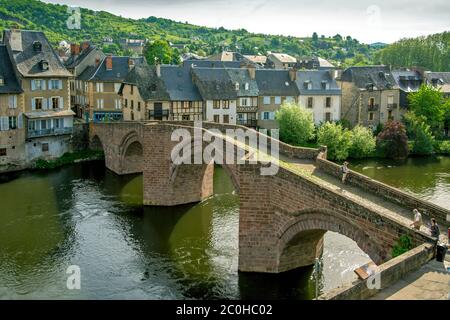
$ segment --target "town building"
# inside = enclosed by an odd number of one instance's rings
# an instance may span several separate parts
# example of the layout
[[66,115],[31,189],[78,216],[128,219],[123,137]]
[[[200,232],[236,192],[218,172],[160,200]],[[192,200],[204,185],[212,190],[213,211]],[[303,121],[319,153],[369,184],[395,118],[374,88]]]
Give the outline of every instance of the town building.
[[236,108],[239,88],[232,82],[226,68],[193,68],[191,69],[194,84],[196,85],[204,101],[204,110],[203,119],[207,121],[213,121],[217,123],[236,124],[237,110]]
[[294,69],[287,70],[275,69],[258,69],[256,72],[256,80],[259,92],[258,103],[258,127],[266,129],[275,129],[279,127],[275,119],[275,114],[280,108],[281,104],[285,101],[297,103],[299,94],[299,91],[296,83],[297,75],[297,71]]
[[24,102],[23,95],[23,91],[16,76],[6,45],[0,44],[0,171],[5,171],[17,168],[21,168],[24,164],[26,160],[25,145],[25,130],[23,122]]
[[426,71],[425,73],[424,71],[424,76],[426,83],[440,89],[444,96],[445,97],[450,98],[450,72],[436,72]]
[[395,70],[391,72],[394,78],[395,82],[399,89],[399,104],[400,116],[404,115],[408,111],[409,107],[408,95],[413,92],[417,92],[422,84],[423,82],[423,78],[421,72],[414,70],[410,70],[407,69],[403,70]]
[[303,57],[299,58],[296,65],[298,69],[317,70],[324,70],[335,69],[336,67],[331,63],[327,60],[320,57],[315,56],[311,56],[309,57]]
[[266,66],[267,60],[267,56],[263,55],[244,55],[245,58],[249,61],[253,63],[258,67],[260,68],[264,68]]
[[23,98],[24,126],[26,130],[25,139],[25,158],[27,163],[37,158],[51,158],[58,157],[71,149],[71,135],[73,131],[73,112],[70,107],[70,99],[69,80],[72,75],[65,68],[45,36],[42,32],[12,29],[3,31],[3,40],[10,57],[20,85],[23,91],[22,100]]
[[266,66],[267,68],[280,69],[288,69],[296,67],[297,61],[297,59],[287,54],[281,53],[270,53],[267,57]]
[[81,88],[87,96],[89,115],[89,119],[95,122],[108,121],[118,121],[123,119],[122,106],[122,99],[119,93],[120,86],[130,71],[138,64],[143,64],[145,60],[141,58],[121,57],[108,55],[96,66],[88,66],[77,78]]
[[122,39],[118,41],[123,50],[129,51],[134,56],[141,56],[143,53],[146,44],[146,40],[142,39]]
[[302,106],[312,111],[315,124],[319,125],[320,123],[330,121],[339,121],[341,116],[341,90],[336,82],[333,78],[331,72],[326,70],[297,71],[296,83],[299,91],[298,103]]
[[344,70],[340,77],[336,79],[342,91],[341,110],[341,119],[348,121],[351,126],[355,126],[359,124],[374,129],[380,124],[384,124],[389,120],[401,120],[401,115],[399,107],[399,89],[391,72],[389,66],[365,66],[361,67],[351,67]]

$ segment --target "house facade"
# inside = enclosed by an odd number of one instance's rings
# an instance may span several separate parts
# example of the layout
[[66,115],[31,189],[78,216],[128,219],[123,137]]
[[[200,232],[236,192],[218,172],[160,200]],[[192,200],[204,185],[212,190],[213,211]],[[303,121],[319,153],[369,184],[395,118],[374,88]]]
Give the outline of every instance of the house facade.
[[69,82],[71,75],[65,68],[52,48],[44,34],[40,32],[13,29],[4,31],[3,39],[23,92],[24,125],[26,129],[25,139],[25,155],[27,163],[37,158],[51,158],[58,157],[71,149],[71,135],[73,131],[73,112],[70,105],[70,95]]
[[341,90],[329,71],[325,70],[312,70],[310,71],[298,71],[297,74],[296,82],[299,92],[298,100],[299,104],[312,112],[315,124],[318,125],[321,123],[329,121],[339,121],[341,116]]
[[342,75],[336,79],[342,90],[341,114],[341,118],[349,122],[351,126],[362,125],[374,129],[380,124],[384,124],[389,120],[401,120],[401,114],[399,105],[400,99],[400,94],[399,89],[388,66],[366,66],[364,67],[351,67],[343,71]]

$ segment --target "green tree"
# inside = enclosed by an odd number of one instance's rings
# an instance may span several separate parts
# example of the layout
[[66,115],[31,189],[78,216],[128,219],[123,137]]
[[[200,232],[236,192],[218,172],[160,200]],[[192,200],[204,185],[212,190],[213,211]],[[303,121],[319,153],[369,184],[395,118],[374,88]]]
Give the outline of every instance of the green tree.
[[178,51],[170,47],[167,41],[159,40],[155,41],[147,44],[144,50],[144,55],[147,61],[150,65],[154,65],[157,62],[164,64],[180,64],[180,57]]
[[281,106],[279,111],[276,112],[276,121],[278,122],[280,130],[280,138],[283,142],[295,145],[302,145],[314,138],[314,132],[315,128],[313,118],[313,114],[305,108],[294,103],[288,103],[284,102]]
[[362,158],[370,156],[373,154],[376,148],[376,140],[371,129],[358,125],[352,129],[351,134],[352,132],[351,139],[351,146],[349,150],[349,156],[353,158]]
[[446,114],[447,107],[441,91],[430,85],[423,84],[417,92],[414,92],[408,95],[408,98],[410,106],[410,110],[414,112],[418,117],[423,117],[426,122],[432,129],[434,134],[439,136],[441,133],[444,126],[444,122]]
[[430,126],[426,124],[423,117],[419,117],[412,112],[408,112],[404,117],[406,123],[407,133],[409,137],[413,141],[412,146],[412,153],[420,155],[428,155],[434,152],[435,139],[431,131]]
[[382,131],[378,134],[377,139],[377,147],[380,153],[384,156],[389,158],[400,159],[408,157],[408,140],[405,126],[401,123],[397,121],[388,121],[385,125]]
[[327,155],[330,160],[343,160],[349,157],[349,151],[351,146],[352,134],[348,129],[343,128],[341,124],[330,122],[326,122],[320,126],[317,132],[317,139],[319,144],[327,146]]

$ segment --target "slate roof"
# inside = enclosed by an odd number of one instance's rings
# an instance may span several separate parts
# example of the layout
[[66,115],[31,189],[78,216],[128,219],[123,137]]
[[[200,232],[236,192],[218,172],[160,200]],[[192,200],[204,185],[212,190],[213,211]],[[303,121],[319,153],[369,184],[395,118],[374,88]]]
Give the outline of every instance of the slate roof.
[[438,79],[443,82],[439,84],[450,84],[450,72],[425,72],[425,77],[429,82],[430,84],[432,81],[432,79]]
[[23,92],[14,71],[12,63],[7,50],[6,46],[0,44],[0,77],[2,77],[4,82],[4,86],[0,86],[0,94],[19,93]]
[[[57,77],[70,77],[71,75],[66,69],[51,46],[43,32],[20,30],[22,39],[22,51],[13,51],[13,60],[20,74],[25,77],[48,77],[52,76]],[[4,36],[3,34],[4,43],[10,46],[11,30],[4,30]],[[36,42],[40,42],[42,46],[42,50],[39,52],[34,51],[33,44]],[[48,62],[48,70],[42,70],[41,63],[43,60]]]
[[189,66],[194,65],[194,67],[203,68],[239,68],[241,65],[241,61],[225,61],[211,60],[207,60],[203,59],[205,60],[187,60],[183,61],[183,65],[185,66]]
[[176,101],[201,101],[203,100],[197,88],[193,83],[191,74],[190,67],[186,66],[180,66],[162,65],[161,68],[161,77],[164,83],[166,89],[169,95],[171,100]]
[[[88,80],[110,82],[121,82],[125,79],[129,72],[129,57],[125,56],[126,57],[112,56],[112,69],[107,71],[106,65],[106,61],[107,57],[105,57],[97,67],[88,67],[79,77],[80,80]],[[144,62],[143,58],[132,58],[134,61],[135,66],[143,64]]]
[[[164,82],[161,77],[158,77],[156,73],[156,66],[150,66],[146,64],[142,64],[134,67],[128,74],[125,78],[123,82],[125,84],[131,84],[136,85],[143,100],[160,100],[167,101],[171,100],[169,92],[166,87]],[[123,86],[122,84],[119,94],[123,93],[122,92]]]
[[[336,81],[331,77],[330,73],[326,70],[309,70],[307,71],[297,71],[297,77],[296,82],[300,95],[341,95],[341,90]],[[305,88],[305,82],[312,82],[312,88],[309,90]],[[322,83],[329,83],[329,89],[323,89]]]
[[71,55],[67,60],[65,63],[66,68],[72,69],[76,67],[92,52],[97,49],[95,46],[90,45],[90,46],[82,51],[81,52],[79,55]]
[[290,55],[282,53],[271,53],[269,56],[269,60],[270,58],[274,58],[276,59],[282,63],[294,63],[298,60]]
[[288,70],[274,69],[256,69],[256,79],[260,95],[285,96],[298,96],[299,94],[298,88],[295,81],[290,81]]
[[266,63],[267,59],[267,57],[263,55],[244,55],[245,58],[254,63],[260,64],[262,65]]
[[401,90],[407,92],[414,92],[418,90],[423,81],[423,79],[419,72],[415,71],[405,70],[395,70],[397,71],[392,71],[392,74],[397,85],[400,89]]
[[237,93],[235,89],[235,86],[225,68],[192,68],[191,70],[193,77],[194,84],[196,85],[202,97],[206,100],[232,100],[237,98]]
[[345,69],[340,78],[341,81],[352,82],[360,89],[367,89],[370,84],[373,84],[373,90],[383,90],[397,88],[399,87],[396,84],[393,76],[388,66],[364,66],[362,67],[352,67]]
[[[236,89],[236,83],[240,84],[239,85],[239,89],[235,90],[238,97],[255,97],[259,95],[259,91],[256,79],[251,79],[249,72],[247,68],[228,68],[226,70],[230,78]],[[245,90],[245,84],[248,83],[248,90]]]

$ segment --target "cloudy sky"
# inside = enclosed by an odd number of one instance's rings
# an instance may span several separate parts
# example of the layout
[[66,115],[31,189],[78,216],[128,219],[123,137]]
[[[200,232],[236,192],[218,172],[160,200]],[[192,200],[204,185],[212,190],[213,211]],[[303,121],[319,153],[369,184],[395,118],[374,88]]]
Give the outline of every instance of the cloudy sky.
[[130,18],[139,18],[151,16],[161,17],[211,27],[224,27],[230,29],[244,28],[252,32],[298,36],[310,36],[314,31],[321,35],[331,36],[337,33],[345,36],[349,35],[365,43],[382,42],[390,43],[404,37],[412,37],[450,30],[450,0],[287,0],[130,0],[44,0],[48,2],[80,6],[96,10],[103,10]]

